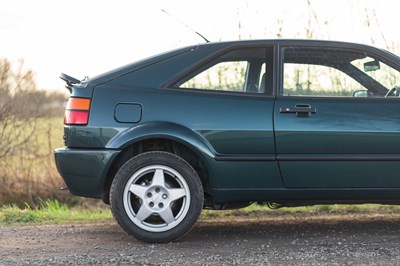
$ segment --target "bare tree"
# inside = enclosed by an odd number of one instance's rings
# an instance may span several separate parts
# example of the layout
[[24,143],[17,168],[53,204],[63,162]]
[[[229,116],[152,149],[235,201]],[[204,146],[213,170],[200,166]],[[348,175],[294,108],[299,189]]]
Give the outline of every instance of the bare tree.
[[[44,95],[36,93],[36,85],[32,71],[24,69],[22,59],[14,69],[7,59],[0,59],[0,170],[0,179],[2,183],[0,194],[7,195],[13,194],[12,187],[19,186],[23,188],[25,194],[30,196],[27,200],[33,203],[31,190],[32,186],[31,177],[33,161],[28,158],[38,156],[34,152],[38,147],[31,142],[37,126],[38,113],[41,101]],[[19,169],[24,169],[23,174]]]
[[13,70],[9,61],[1,58],[0,63],[0,149],[0,159],[4,159],[8,155],[14,152],[17,148],[22,146],[28,142],[34,131],[36,126],[37,113],[39,109],[41,99],[40,95],[34,93],[36,86],[32,71],[30,70],[25,71],[23,67],[23,61],[20,61],[16,70]]

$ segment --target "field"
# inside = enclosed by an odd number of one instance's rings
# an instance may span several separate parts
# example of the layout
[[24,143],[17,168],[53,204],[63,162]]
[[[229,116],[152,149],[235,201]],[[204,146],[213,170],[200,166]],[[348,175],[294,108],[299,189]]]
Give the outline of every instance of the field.
[[[21,134],[17,136],[22,139],[20,145],[11,145],[12,148],[7,151],[7,155],[0,158],[0,206],[10,204],[16,204],[20,206],[28,204],[29,206],[36,207],[40,199],[54,198],[64,201],[68,201],[69,197],[67,192],[61,192],[60,189],[64,184],[56,169],[53,152],[54,148],[63,146],[63,118],[58,116],[49,118],[38,118],[32,122],[19,121],[19,124],[24,126],[23,128],[25,135]],[[13,127],[3,130],[3,135],[10,135],[11,138],[2,137],[5,141],[14,137]],[[3,148],[7,143],[2,143]],[[14,124],[14,129],[18,126]]]

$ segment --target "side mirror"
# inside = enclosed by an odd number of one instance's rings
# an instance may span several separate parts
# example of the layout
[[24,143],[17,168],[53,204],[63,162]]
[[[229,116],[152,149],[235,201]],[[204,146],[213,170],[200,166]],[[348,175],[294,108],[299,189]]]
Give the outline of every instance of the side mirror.
[[375,60],[373,61],[372,61],[364,63],[364,71],[366,72],[375,71],[380,69],[380,65],[379,61]]
[[352,97],[368,97],[369,95],[368,90],[356,90],[358,91],[354,91],[352,95],[354,96]]

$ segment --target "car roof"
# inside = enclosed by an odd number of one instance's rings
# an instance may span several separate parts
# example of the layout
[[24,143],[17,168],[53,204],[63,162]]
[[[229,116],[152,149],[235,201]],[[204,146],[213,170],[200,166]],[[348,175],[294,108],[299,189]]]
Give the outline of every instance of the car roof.
[[201,46],[211,45],[218,46],[244,46],[271,45],[276,44],[285,46],[290,45],[315,46],[348,47],[371,49],[376,49],[390,53],[387,50],[378,48],[370,45],[353,42],[330,40],[293,39],[256,39],[254,40],[237,40],[217,42],[212,42],[200,44],[198,45]]
[[339,41],[325,40],[292,39],[291,39],[262,39],[258,40],[239,40],[216,42],[209,42],[185,47],[173,50],[144,59],[118,68],[94,77],[89,80],[93,85],[101,84],[126,74],[156,63],[166,60],[173,57],[193,51],[203,51],[198,53],[203,56],[207,56],[220,51],[238,47],[253,47],[270,45],[289,46],[303,46],[349,48],[360,49],[374,53],[384,53],[389,60],[399,62],[400,58],[397,56],[383,49],[379,49],[368,45],[356,43]]

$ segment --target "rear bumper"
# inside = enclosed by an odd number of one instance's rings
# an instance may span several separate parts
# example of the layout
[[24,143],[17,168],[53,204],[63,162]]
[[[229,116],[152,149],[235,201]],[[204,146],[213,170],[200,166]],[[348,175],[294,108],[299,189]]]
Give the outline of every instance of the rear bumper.
[[119,153],[121,151],[115,150],[85,150],[65,148],[59,148],[54,151],[56,164],[58,171],[64,180],[71,194],[78,196],[97,198],[101,198],[103,197],[106,178],[110,167],[115,158]]

